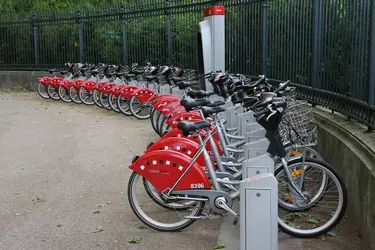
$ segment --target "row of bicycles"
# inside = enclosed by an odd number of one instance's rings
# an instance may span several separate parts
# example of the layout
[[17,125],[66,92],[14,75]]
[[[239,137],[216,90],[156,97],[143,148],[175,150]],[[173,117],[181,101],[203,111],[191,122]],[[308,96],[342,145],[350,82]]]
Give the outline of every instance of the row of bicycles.
[[[66,70],[62,71],[58,71],[54,69],[49,70],[50,76],[43,77],[38,79],[37,92],[42,98],[56,100],[61,100],[65,102],[73,102],[77,104],[95,105],[99,107],[121,113],[127,116],[134,116],[140,119],[148,119],[150,115],[150,111],[151,107],[148,103],[160,93],[178,93],[183,86],[180,83],[187,80],[196,84],[197,74],[195,70],[184,70],[178,67],[170,66],[154,66],[149,63],[142,65],[135,63],[129,66],[100,64],[80,63],[65,63]],[[60,74],[59,78],[56,74]]]
[[238,127],[230,127],[225,115],[228,105],[240,108],[242,113],[249,112],[255,117],[256,121],[264,130],[269,143],[267,151],[274,161],[274,173],[278,183],[279,230],[293,236],[303,238],[320,236],[332,230],[343,218],[347,209],[348,196],[346,187],[342,179],[335,169],[324,160],[324,156],[317,148],[317,129],[311,107],[304,101],[295,98],[295,89],[288,81],[276,86],[263,76],[252,78],[220,72],[211,72],[204,76],[212,85],[214,91],[192,90],[190,82],[180,82],[183,93],[180,97],[167,94],[158,96],[149,103],[152,107],[150,113],[150,119],[153,129],[161,137],[158,141],[148,144],[142,156],[134,156],[129,168],[133,171],[128,182],[128,201],[134,213],[143,223],[156,230],[169,232],[182,230],[198,220],[217,219],[228,213],[234,216],[234,224],[238,221],[239,215],[233,208],[234,201],[239,199],[240,192],[239,185],[243,177],[242,167],[245,160],[243,147],[246,142]]
[[[251,114],[262,129],[269,142],[267,152],[274,162],[274,173],[278,183],[279,229],[293,236],[303,238],[320,236],[334,229],[345,215],[348,199],[347,189],[342,179],[335,169],[325,161],[324,156],[317,148],[317,129],[311,107],[304,101],[296,98],[294,89],[289,81],[276,85],[264,76],[252,77],[224,72],[211,72],[205,75],[206,80],[212,85],[214,91],[206,91],[197,88],[197,75],[195,71],[189,71],[171,66],[153,66],[148,63],[142,66],[135,64],[127,67],[101,64],[96,65],[67,63],[67,71],[59,72],[63,77],[50,76],[39,79],[38,92],[41,97],[97,106],[142,119],[150,119],[152,128],[160,138],[158,141],[149,143],[141,156],[134,156],[129,167],[132,171],[128,184],[127,194],[129,203],[134,213],[143,223],[156,230],[168,232],[179,231],[189,226],[198,220],[217,219],[228,213],[233,215],[235,224],[240,216],[233,207],[233,203],[240,198],[239,186],[243,176],[244,151],[247,141],[240,126],[232,127],[227,114],[228,107],[238,109],[237,115],[244,114]],[[50,70],[50,74],[56,74],[57,70]]]

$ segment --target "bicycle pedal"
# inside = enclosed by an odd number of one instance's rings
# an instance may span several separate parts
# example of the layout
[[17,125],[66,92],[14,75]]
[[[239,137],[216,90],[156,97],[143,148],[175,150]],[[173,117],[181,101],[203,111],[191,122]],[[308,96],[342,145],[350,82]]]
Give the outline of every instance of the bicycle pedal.
[[236,216],[233,222],[233,225],[237,225],[239,218],[239,216]]

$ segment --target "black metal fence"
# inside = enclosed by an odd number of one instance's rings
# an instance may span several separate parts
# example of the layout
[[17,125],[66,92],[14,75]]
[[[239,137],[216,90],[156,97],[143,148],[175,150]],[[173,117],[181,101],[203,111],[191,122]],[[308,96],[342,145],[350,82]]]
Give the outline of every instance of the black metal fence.
[[236,0],[219,1],[190,0],[140,0],[133,4],[127,4],[104,9],[89,9],[79,8],[71,12],[66,12],[43,14],[37,13],[31,16],[3,17],[0,23],[0,70],[43,70],[53,67],[60,67],[67,61],[76,62],[80,61],[129,64],[127,63],[150,61],[155,64],[167,63],[188,68],[196,68],[196,35],[199,21],[203,20],[203,9],[210,5],[224,5],[226,9],[226,68],[230,71],[251,75],[266,74],[269,78],[283,80],[289,79],[299,86],[300,94],[311,102],[325,106],[359,120],[371,128],[375,128],[375,7],[372,0]]

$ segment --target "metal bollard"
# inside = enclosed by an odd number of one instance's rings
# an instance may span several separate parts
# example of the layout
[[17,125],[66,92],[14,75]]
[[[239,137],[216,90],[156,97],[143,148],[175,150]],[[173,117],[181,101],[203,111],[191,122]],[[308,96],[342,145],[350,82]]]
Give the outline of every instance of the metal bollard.
[[267,174],[254,176],[243,180],[240,185],[240,213],[241,217],[240,226],[240,250],[278,250],[278,188],[276,179],[272,173]]

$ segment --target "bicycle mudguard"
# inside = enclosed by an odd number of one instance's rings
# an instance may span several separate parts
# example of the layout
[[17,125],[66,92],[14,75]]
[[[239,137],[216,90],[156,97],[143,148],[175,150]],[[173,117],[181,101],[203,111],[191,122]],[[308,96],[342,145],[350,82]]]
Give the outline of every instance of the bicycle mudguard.
[[[199,144],[200,143],[198,138],[196,137],[191,136],[193,135],[184,136],[182,131],[177,128],[173,128],[165,134],[162,138],[167,138],[171,137],[184,138],[191,140]],[[219,153],[219,155],[223,155],[223,151],[220,145],[220,141],[213,136],[213,138]],[[208,152],[210,156],[214,156],[213,155],[212,149],[210,143],[207,143],[205,147]],[[206,136],[206,132],[204,131],[199,131],[202,138],[204,140]]]
[[168,97],[164,98],[156,103],[153,104],[153,107],[158,110],[161,111],[166,105],[173,104],[180,104],[180,99],[175,98],[171,97],[167,98]]
[[177,125],[179,122],[185,120],[190,121],[195,120],[193,121],[199,120],[197,121],[202,121],[202,119],[199,113],[196,111],[187,112],[185,111],[186,112],[177,113],[172,116],[168,119],[167,118],[166,124],[170,125],[171,126]]
[[97,84],[97,82],[90,80],[85,81],[84,83],[82,83],[80,87],[82,87],[88,91],[90,92],[94,90],[94,89]]
[[41,77],[43,78],[38,78],[38,82],[46,86],[47,86],[52,78],[53,77]]
[[186,112],[184,107],[180,105],[174,106],[175,104],[172,103],[171,105],[167,105],[162,111],[164,117],[168,117],[170,115],[172,116],[178,113],[185,112]]
[[[150,146],[146,149],[145,154],[156,150],[169,150],[179,152],[191,158],[193,158],[193,157],[199,149],[200,148],[199,144],[193,141],[186,138],[180,138],[170,137],[168,138],[163,138],[156,142],[155,142]],[[207,173],[207,167],[204,158],[203,154],[200,154],[196,161],[197,164],[200,165],[203,170]],[[212,164],[216,171],[216,167],[214,163],[211,158]]]
[[124,89],[125,86],[128,86],[126,85],[120,85],[113,87],[110,91],[109,93],[113,93],[111,94],[116,96],[119,95],[122,89]]
[[60,85],[61,85],[68,90],[69,90],[70,86],[72,86],[74,82],[71,80],[65,80],[61,82],[60,81]]
[[51,78],[49,84],[51,84],[54,88],[58,88],[60,84],[61,81],[62,83],[63,79],[58,77],[53,77],[55,78]]
[[98,83],[100,84],[96,85],[95,89],[100,92],[104,89],[103,88],[107,86],[108,85],[112,84],[113,83],[105,82],[101,82],[103,83]]
[[82,85],[85,80],[75,80],[74,82],[73,80],[73,85],[71,86],[73,86],[77,89],[79,89],[81,85],[81,83]]
[[141,103],[150,102],[152,99],[154,95],[155,97],[155,92],[147,88],[140,88],[136,90],[132,93],[132,96],[135,96]]
[[140,89],[136,86],[128,85],[126,86],[125,86],[121,89],[120,93],[120,97],[123,98],[130,99],[130,96],[131,98],[133,92],[138,89]]
[[172,94],[161,94],[159,95],[155,98],[154,103],[155,104],[163,100],[163,99],[167,97],[177,98],[181,99],[180,98]]
[[[152,151],[138,158],[129,168],[142,176],[151,183],[154,188],[159,192],[162,192],[172,187],[192,162],[192,159],[185,155],[176,151],[164,150],[158,150],[156,151]],[[211,186],[208,177],[201,167],[195,162],[190,169],[186,173],[174,189],[175,190],[206,189],[211,189]]]
[[114,83],[110,83],[112,84],[109,84],[103,87],[102,91],[100,91],[104,94],[109,94],[113,88],[114,88],[118,85]]

